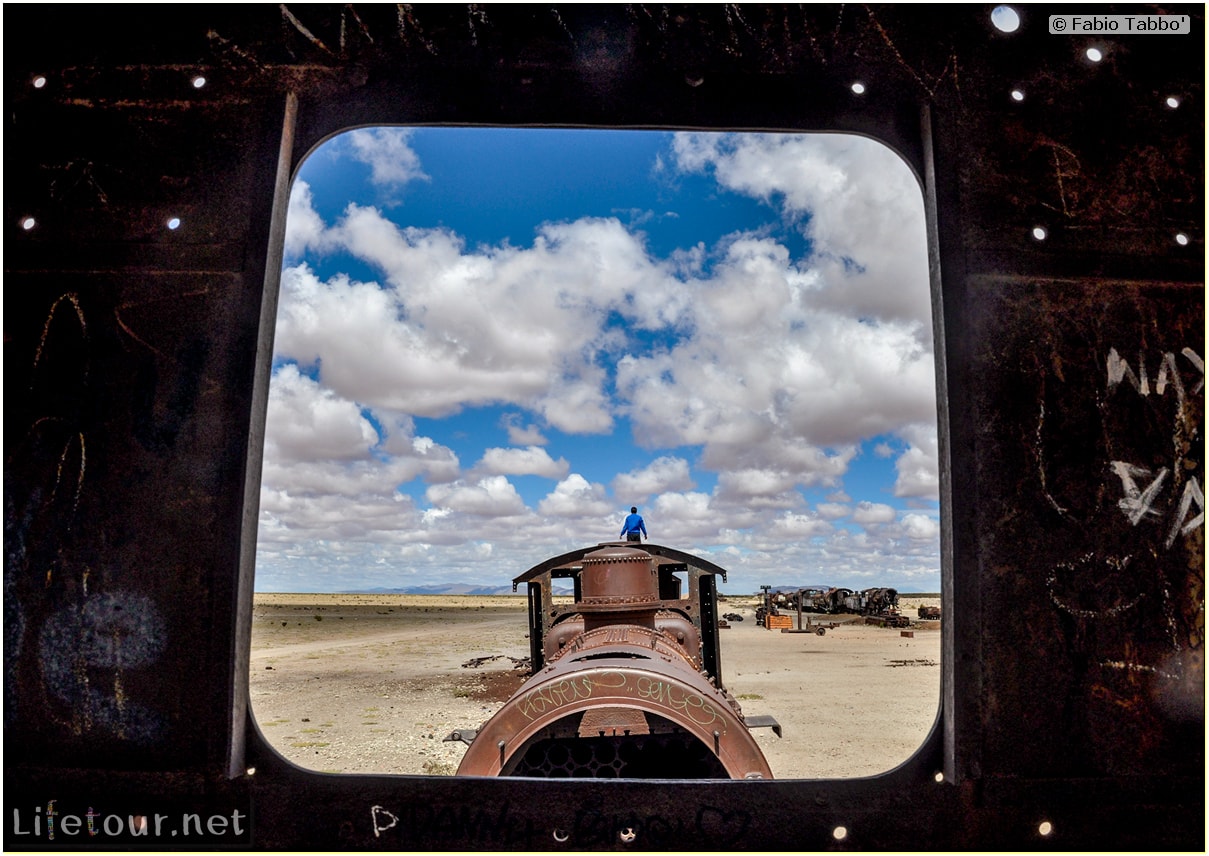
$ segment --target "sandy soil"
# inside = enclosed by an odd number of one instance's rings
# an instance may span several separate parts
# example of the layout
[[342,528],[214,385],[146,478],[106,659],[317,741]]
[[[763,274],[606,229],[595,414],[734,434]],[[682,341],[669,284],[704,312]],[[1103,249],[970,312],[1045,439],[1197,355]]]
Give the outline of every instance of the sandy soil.
[[[276,594],[255,595],[250,678],[252,710],[268,742],[294,763],[319,771],[453,775],[466,747],[462,742],[442,742],[456,728],[478,728],[520,685],[525,674],[514,666],[529,655],[524,597]],[[777,778],[841,778],[871,775],[891,769],[911,756],[930,731],[937,714],[940,695],[940,622],[913,622],[910,639],[901,630],[871,626],[851,616],[814,616],[823,622],[850,620],[824,634],[772,632],[754,624],[755,598],[730,598],[719,605],[719,613],[745,616],[721,631],[724,684],[748,716],[771,715],[784,727],[782,739],[765,727],[754,732]],[[913,619],[919,604],[939,605],[939,599],[902,597],[902,612]]]

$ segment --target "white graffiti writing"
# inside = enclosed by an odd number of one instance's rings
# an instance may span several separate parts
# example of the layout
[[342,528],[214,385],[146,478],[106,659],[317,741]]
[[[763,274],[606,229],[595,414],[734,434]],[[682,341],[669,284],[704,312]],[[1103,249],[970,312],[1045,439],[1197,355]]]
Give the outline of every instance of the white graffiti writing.
[[639,696],[662,704],[680,712],[691,721],[700,725],[710,725],[720,720],[717,710],[700,696],[694,693],[688,693],[664,682],[640,676],[637,682],[637,690]]
[[520,712],[531,721],[547,711],[603,694],[614,695],[625,694],[653,702],[677,711],[698,725],[708,725],[718,722],[725,724],[717,709],[701,695],[657,679],[641,675],[632,676],[619,672],[604,672],[596,674],[563,680],[536,689],[525,695],[519,702]]
[[[372,805],[371,812],[372,829],[375,837],[380,837],[381,833],[394,827],[398,824],[399,818],[393,813],[385,809],[379,805]],[[384,825],[381,823],[389,817],[389,821]]]
[[[1143,355],[1139,354],[1136,372],[1115,348],[1111,348],[1107,357],[1107,389],[1112,390],[1126,380],[1141,396],[1149,396],[1152,391]],[[1177,399],[1182,402],[1186,394],[1184,385],[1174,352],[1167,352],[1161,357],[1160,364],[1153,391],[1159,395],[1164,395],[1169,386],[1173,389]],[[1185,347],[1180,353],[1201,374],[1190,392],[1196,395],[1204,386],[1204,363],[1202,358],[1190,348]]]
[[597,688],[614,689],[626,686],[626,675],[616,672],[605,672],[598,675],[567,679],[537,688],[524,696],[519,705],[520,712],[531,720],[552,708],[558,708],[578,700],[592,697]]
[[1111,467],[1121,480],[1125,495],[1117,504],[1135,527],[1146,516],[1158,517],[1159,513],[1151,507],[1160,493],[1169,471],[1165,468],[1161,469],[1145,489],[1140,491],[1136,479],[1150,477],[1153,473],[1148,469],[1132,465],[1122,461],[1111,461]]
[[[1198,426],[1194,408],[1190,407],[1188,396],[1200,393],[1204,386],[1204,360],[1193,348],[1185,347],[1179,353],[1184,362],[1179,361],[1174,351],[1163,352],[1152,381],[1146,365],[1144,352],[1139,352],[1136,364],[1131,366],[1115,348],[1110,348],[1106,362],[1106,379],[1109,392],[1127,383],[1143,398],[1151,395],[1164,396],[1169,390],[1173,392],[1178,408],[1173,439],[1176,456],[1171,469],[1164,467],[1155,472],[1148,468],[1118,460],[1110,461],[1110,468],[1120,480],[1123,495],[1116,504],[1132,525],[1137,526],[1145,520],[1153,520],[1171,514],[1164,545],[1170,549],[1177,539],[1204,524],[1204,495],[1196,475],[1183,480],[1186,470],[1196,468],[1185,458],[1189,436],[1194,436]],[[1164,492],[1173,497],[1166,512],[1156,505]],[[1181,365],[1187,373],[1189,364],[1199,375],[1192,378],[1181,375]]]
[[[1112,461],[1110,466],[1121,482],[1124,495],[1118,502],[1118,506],[1133,526],[1137,526],[1144,518],[1160,518],[1162,513],[1154,508],[1154,504],[1162,493],[1169,473],[1168,468],[1163,468],[1155,475],[1151,470],[1121,461]],[[1173,515],[1165,546],[1170,548],[1178,537],[1186,534],[1204,524],[1204,494],[1197,478],[1193,476],[1184,484],[1178,505]],[[1138,483],[1148,479],[1149,483],[1143,489]]]
[[[1194,476],[1185,484],[1179,505],[1166,541],[1166,546],[1171,547],[1178,535],[1184,535],[1204,524],[1205,518],[1204,510],[1205,506],[1204,494],[1197,480]],[[1194,503],[1199,511],[1197,515],[1185,523]]]

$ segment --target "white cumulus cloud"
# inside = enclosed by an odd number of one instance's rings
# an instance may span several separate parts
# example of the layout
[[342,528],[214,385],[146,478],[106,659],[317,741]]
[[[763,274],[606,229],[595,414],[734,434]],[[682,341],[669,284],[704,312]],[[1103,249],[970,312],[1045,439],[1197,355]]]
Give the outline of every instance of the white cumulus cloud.
[[695,484],[691,476],[688,463],[685,459],[673,456],[661,456],[643,468],[619,474],[613,479],[611,486],[614,494],[623,500],[633,503],[644,502],[650,495],[668,491],[687,490],[693,488]]
[[346,136],[355,159],[370,166],[372,184],[398,187],[417,180],[427,180],[428,176],[423,172],[418,155],[411,148],[409,143],[413,132],[410,128],[385,127],[350,131]]
[[475,465],[475,470],[486,474],[519,475],[536,475],[548,478],[561,478],[569,472],[569,465],[565,458],[560,458],[555,462],[543,448],[535,446],[524,448],[488,448],[484,453],[482,459]]

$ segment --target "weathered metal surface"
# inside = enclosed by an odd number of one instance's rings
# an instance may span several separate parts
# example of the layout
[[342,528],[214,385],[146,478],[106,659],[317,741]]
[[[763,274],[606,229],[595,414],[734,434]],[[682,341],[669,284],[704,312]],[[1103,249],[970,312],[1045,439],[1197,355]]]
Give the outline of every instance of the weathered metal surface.
[[[577,563],[560,567],[575,572],[575,599],[560,618],[555,610],[543,647],[547,662],[482,726],[457,769],[460,776],[499,776],[620,777],[769,779],[773,776],[760,748],[747,729],[738,702],[703,670],[702,642],[716,638],[716,626],[698,630],[704,597],[660,598],[675,570],[685,571],[691,591],[698,591],[688,565],[667,561],[636,547],[605,546],[583,553]],[[514,582],[549,589],[554,567],[543,573],[526,572]],[[673,741],[647,739],[653,731],[679,736]],[[530,610],[545,614],[547,609],[538,598],[530,598]],[[542,627],[542,615],[530,615],[530,627]],[[712,588],[707,590],[711,604],[715,599]]]
[[[590,645],[582,650],[595,658],[566,657],[551,665],[521,688],[496,715],[481,727],[459,766],[458,776],[496,776],[513,774],[519,756],[541,736],[557,737],[570,752],[585,738],[598,735],[582,732],[592,725],[591,715],[613,710],[618,718],[610,721],[608,734],[598,721],[601,737],[649,734],[653,725],[645,718],[634,719],[633,714],[645,714],[671,725],[717,757],[729,778],[773,778],[768,763],[731,701],[695,671],[684,667],[684,661],[676,655],[637,642]],[[687,775],[672,761],[660,761],[660,749],[637,740],[641,753],[655,762],[653,778],[676,779]],[[618,724],[640,722],[640,729]],[[611,733],[620,726],[627,735]]]
[[[1021,6],[1022,29],[1009,35],[990,27],[988,6],[390,6],[67,6],[5,5],[5,847],[60,847],[6,821],[56,799],[57,811],[202,811],[243,830],[214,840],[264,848],[513,849],[1204,849],[1203,496],[1204,218],[1204,6],[1162,7],[1190,17],[1192,36],[1103,36],[1104,62],[1087,63],[1082,38],[1049,35],[1045,19],[1070,7]],[[310,148],[342,128],[378,122],[851,131],[875,136],[900,152],[924,184],[934,270],[944,512],[943,685],[938,725],[914,759],[878,778],[821,782],[582,782],[318,775],[284,763],[247,720],[247,664],[257,471],[286,181]],[[112,846],[199,846],[148,836]],[[162,228],[171,215],[189,224],[177,233]],[[1079,7],[1126,14],[1136,7]]]

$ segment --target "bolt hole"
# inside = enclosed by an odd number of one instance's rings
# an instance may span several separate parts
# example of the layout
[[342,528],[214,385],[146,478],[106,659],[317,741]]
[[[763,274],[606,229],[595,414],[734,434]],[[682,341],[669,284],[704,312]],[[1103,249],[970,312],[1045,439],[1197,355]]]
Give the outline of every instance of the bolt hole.
[[21,220],[20,226],[23,230],[28,231],[32,230],[37,224],[35,218],[31,217],[26,217]]
[[1103,58],[1103,52],[1097,48],[1093,47],[1087,49],[1086,56],[1091,62],[1096,63],[1100,62]]
[[1048,821],[1042,821],[1038,827],[1038,832],[1041,836],[1046,837],[1050,836],[1053,831],[1053,825]]
[[32,80],[32,84],[35,89],[40,89],[44,87],[47,83],[47,78],[42,75],[36,75]]
[[1044,241],[1048,236],[1047,230],[1041,226],[1035,226],[1032,231],[1032,237],[1038,241]]
[[170,230],[176,230],[181,226],[181,222],[180,218],[172,217],[166,223],[167,228]]
[[1019,89],[1013,89],[1010,94],[1012,99],[1017,102],[1021,102],[1024,100],[1025,96],[1024,92]]
[[1014,32],[1020,27],[1020,20],[1019,15],[1011,6],[1002,5],[994,8],[991,13],[991,19],[994,26],[1002,32],[1009,33]]
[[848,833],[846,827],[842,826],[837,826],[833,831],[833,838],[838,841],[846,840]]
[[1189,238],[1186,234],[1182,233],[1178,233],[1175,235],[1175,239],[1178,244],[1182,246],[1187,246],[1189,243]]
[[851,85],[851,89],[853,93],[860,95],[865,93],[866,89],[865,85],[860,82],[855,82]]
[[206,77],[199,75],[192,78],[192,84],[194,88],[199,89],[203,88],[206,84]]
[[1181,102],[1179,98],[1174,96],[1169,96],[1165,101],[1166,105],[1171,109],[1175,109],[1179,107]]
[[559,843],[564,843],[569,840],[569,834],[560,828],[555,828],[552,833],[552,836],[555,841]]

